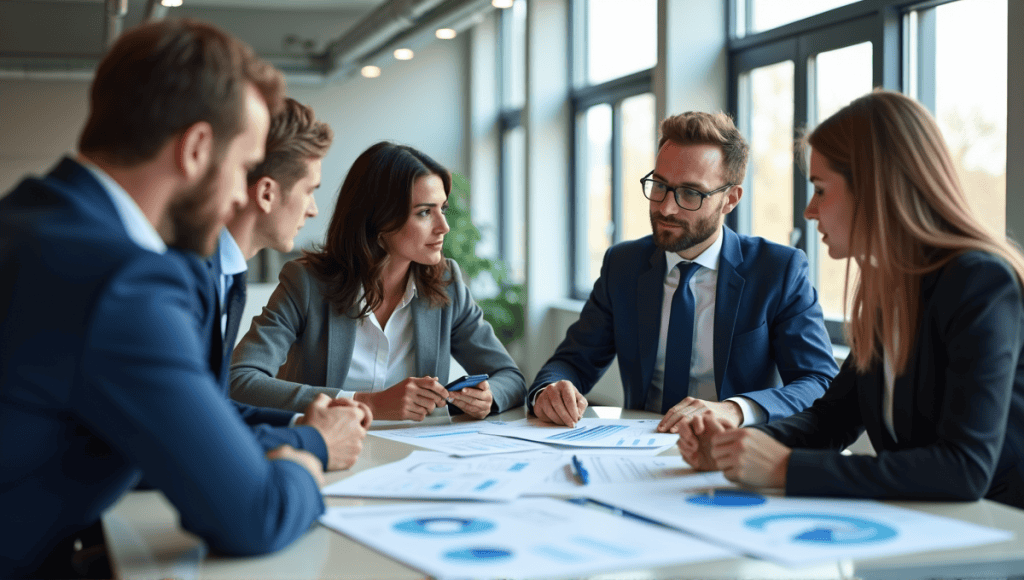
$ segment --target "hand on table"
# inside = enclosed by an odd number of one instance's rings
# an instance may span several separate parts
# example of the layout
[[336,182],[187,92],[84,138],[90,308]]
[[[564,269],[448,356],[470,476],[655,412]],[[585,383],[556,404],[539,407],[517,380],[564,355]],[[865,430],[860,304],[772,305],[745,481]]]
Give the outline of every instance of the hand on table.
[[534,412],[538,418],[550,423],[572,427],[581,419],[588,403],[584,397],[569,380],[560,380],[543,388],[537,397],[534,406]]
[[448,393],[435,377],[409,377],[383,391],[374,393],[368,392],[358,392],[352,397],[358,402],[366,403],[375,417],[387,420],[408,420],[421,421],[436,408],[442,407],[447,404]]
[[458,407],[468,415],[476,419],[484,419],[490,414],[493,401],[493,394],[489,387],[488,381],[486,380],[473,387],[468,387],[448,393],[451,403]]
[[697,471],[715,471],[720,469],[713,455],[713,448],[712,441],[715,436],[724,433],[728,430],[737,430],[726,421],[718,418],[710,413],[699,413],[689,417],[678,425],[678,432],[680,436],[677,445],[684,460]]
[[715,402],[702,400],[691,397],[686,397],[679,403],[670,408],[657,427],[657,432],[672,433],[679,433],[683,424],[698,415],[710,413],[721,419],[725,420],[733,427],[738,427],[742,422],[743,418],[742,411],[739,405],[731,401]]
[[757,487],[785,488],[786,482],[786,474],[792,450],[759,429],[744,428],[730,430],[716,434],[711,439],[711,453],[718,467],[729,480],[743,485]]
[[368,429],[372,425],[373,415],[371,409],[364,403],[345,397],[339,397],[331,400],[329,404],[330,407],[354,407],[363,411],[364,415],[361,425],[364,429]]
[[321,393],[307,407],[303,415],[296,423],[313,426],[319,431],[325,442],[328,453],[328,470],[347,469],[353,465],[361,451],[362,442],[366,435],[366,429],[363,424],[368,424],[367,414],[360,405],[346,404]]
[[268,460],[284,460],[291,461],[298,464],[310,472],[316,482],[318,488],[323,487],[325,482],[320,460],[315,456],[307,451],[297,450],[288,445],[283,445],[267,452],[266,456]]

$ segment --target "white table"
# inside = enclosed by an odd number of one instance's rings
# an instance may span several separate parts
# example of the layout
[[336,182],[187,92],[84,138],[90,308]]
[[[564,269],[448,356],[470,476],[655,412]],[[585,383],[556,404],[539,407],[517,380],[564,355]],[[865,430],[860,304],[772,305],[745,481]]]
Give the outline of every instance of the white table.
[[[119,578],[234,579],[272,578],[395,579],[423,578],[420,573],[320,525],[282,551],[262,557],[239,558],[210,555],[203,542],[178,526],[178,514],[159,491],[130,492],[105,514],[103,520],[115,573]],[[894,557],[863,560],[848,560],[809,568],[795,569],[744,557],[672,567],[609,573],[606,578],[636,578],[811,579],[870,578],[907,580],[915,578],[1003,578],[1024,575],[1024,512],[994,502],[982,501],[965,503],[890,502],[894,505],[1013,531],[1017,535],[1012,541],[962,549],[937,551]],[[327,474],[328,484],[356,472],[400,459],[416,448],[402,443],[368,436],[357,464],[352,470]],[[607,407],[588,408],[587,417],[620,418],[650,418],[656,415]],[[395,502],[387,500],[364,500],[326,497],[327,505],[365,505]],[[526,415],[520,408],[497,416],[497,420],[517,420]],[[403,425],[376,424],[374,428],[399,428]],[[679,453],[675,448],[664,453]]]

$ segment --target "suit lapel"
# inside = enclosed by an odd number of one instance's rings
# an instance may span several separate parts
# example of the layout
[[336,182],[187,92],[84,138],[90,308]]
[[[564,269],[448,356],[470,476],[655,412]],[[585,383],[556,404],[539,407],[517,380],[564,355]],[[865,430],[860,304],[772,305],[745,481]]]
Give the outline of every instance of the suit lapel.
[[[430,308],[425,299],[418,294],[411,304],[414,336],[417,376],[437,376],[438,353],[440,341],[441,316],[442,308]],[[439,377],[442,383],[446,382],[448,377]]]
[[736,319],[746,280],[736,272],[736,267],[742,263],[743,257],[737,235],[728,228],[723,227],[722,233],[724,238],[719,261],[715,303],[715,318],[713,336],[713,354],[716,389],[720,400],[734,395],[733,389],[725,381],[725,371],[729,362]]
[[636,302],[637,306],[638,338],[641,366],[641,386],[644,395],[640,400],[641,404],[645,401],[650,385],[657,354],[659,334],[661,325],[661,313],[664,296],[664,281],[666,273],[666,260],[663,252],[654,247],[650,259],[650,267],[638,276]]
[[324,385],[330,388],[344,389],[346,379],[351,363],[355,342],[357,327],[359,320],[351,317],[357,310],[356,306],[352,308],[347,315],[337,315],[334,309],[335,307],[325,300],[322,306],[324,315],[328,320],[328,336],[326,374]]

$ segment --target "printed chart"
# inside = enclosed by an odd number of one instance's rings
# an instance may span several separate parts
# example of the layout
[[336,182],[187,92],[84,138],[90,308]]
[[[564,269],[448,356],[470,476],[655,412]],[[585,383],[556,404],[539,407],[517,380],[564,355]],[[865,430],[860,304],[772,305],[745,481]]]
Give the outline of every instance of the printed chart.
[[735,554],[671,530],[639,523],[599,511],[548,498],[530,498],[502,504],[408,504],[397,506],[333,507],[321,519],[321,523],[436,578],[506,578],[572,576],[727,558]]
[[505,425],[499,422],[489,423],[474,422],[472,423],[419,427],[373,431],[368,432],[372,436],[392,440],[457,456],[465,457],[503,453],[542,450],[545,446],[527,441],[479,433],[481,425]]
[[787,565],[805,565],[829,560],[878,557],[929,550],[948,549],[1004,541],[1013,538],[1009,532],[865,500],[775,497],[721,485],[692,476],[670,480],[584,487],[581,492],[590,498],[691,533],[717,544],[730,546],[740,551]]
[[520,496],[535,482],[548,476],[561,463],[561,458],[555,454],[501,455],[473,458],[455,458],[429,451],[414,451],[403,460],[356,473],[323,488],[322,494],[332,496],[369,497],[419,499],[464,499],[494,501],[509,501]]
[[481,427],[481,433],[495,435],[569,447],[604,447],[624,449],[637,449],[661,447],[675,445],[678,435],[655,432],[659,421],[655,419],[633,420],[618,420],[587,418],[580,420],[574,428],[557,426],[534,419],[525,419],[508,423],[504,425],[490,425]]

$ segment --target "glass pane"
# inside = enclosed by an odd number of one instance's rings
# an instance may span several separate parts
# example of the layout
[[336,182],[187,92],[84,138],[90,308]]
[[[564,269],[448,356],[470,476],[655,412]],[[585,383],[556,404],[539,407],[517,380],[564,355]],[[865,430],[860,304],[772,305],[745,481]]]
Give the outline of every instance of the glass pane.
[[739,2],[747,1],[751,11],[751,32],[763,31],[790,23],[852,3],[857,0],[814,0],[814,2],[789,0],[735,0]]
[[657,60],[657,4],[655,0],[587,0],[587,79],[589,83],[596,84],[653,67]]
[[610,105],[602,104],[590,108],[582,115],[581,138],[583,158],[580,162],[580,182],[577,214],[583,221],[579,225],[583,235],[578,238],[583,247],[576,248],[580,266],[578,270],[577,290],[586,296],[599,275],[604,252],[612,243],[614,227],[612,220],[611,189],[611,136],[612,110]]
[[[833,114],[854,99],[867,93],[872,89],[872,43],[866,42],[817,55],[814,61],[816,112],[815,124]],[[818,280],[819,298],[826,318],[838,319],[843,317],[844,282],[846,278],[846,260],[835,260],[830,257],[815,230],[810,232],[819,245],[818,258]],[[850,262],[850,281],[855,280],[858,272],[856,262]]]
[[1007,54],[1008,0],[962,0],[936,8],[935,75],[935,115],[949,147],[963,186],[973,209],[997,232],[1005,233],[1006,219]]
[[504,258],[510,269],[510,276],[514,283],[525,283],[525,254],[526,250],[525,213],[525,129],[521,126],[506,132],[504,140],[504,164],[503,168],[504,178],[504,198],[502,202],[502,213],[505,253]]
[[753,234],[788,246],[794,221],[793,208],[793,165],[794,81],[795,67],[793,61],[785,61],[753,70],[748,75],[750,91],[750,171],[750,191],[744,193],[750,196]]
[[657,138],[655,118],[655,100],[653,94],[647,93],[623,100],[621,105],[622,125],[622,165],[621,180],[622,204],[622,234],[620,239],[627,240],[639,238],[651,233],[649,214],[649,204],[643,196],[639,182],[641,178],[654,168],[656,154]]
[[513,4],[512,9],[502,10],[502,64],[503,68],[502,91],[502,103],[504,109],[519,109],[525,104],[525,78],[526,24],[527,4],[526,0],[519,0]]

